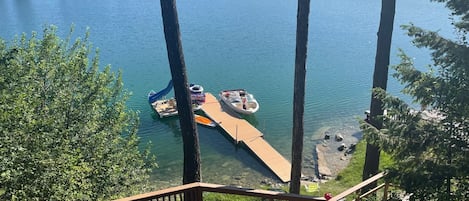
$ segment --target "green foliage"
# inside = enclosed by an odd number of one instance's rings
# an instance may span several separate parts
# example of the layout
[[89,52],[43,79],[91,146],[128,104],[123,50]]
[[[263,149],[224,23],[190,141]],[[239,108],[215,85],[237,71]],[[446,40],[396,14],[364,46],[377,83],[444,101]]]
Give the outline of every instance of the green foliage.
[[262,199],[249,196],[234,195],[217,193],[204,193],[203,198],[206,201],[259,201]]
[[139,151],[137,134],[138,120],[137,114],[127,109],[125,103],[129,94],[123,90],[121,73],[114,74],[107,65],[102,72],[99,67],[98,53],[89,61],[90,47],[87,34],[83,39],[77,39],[73,44],[69,44],[70,37],[64,41],[57,36],[55,26],[45,27],[41,40],[35,32],[29,39],[24,34],[7,45],[6,41],[0,40],[0,172],[0,186],[4,191],[0,199],[5,200],[107,200],[143,191],[154,160],[150,160],[148,153]]
[[[320,185],[320,193],[314,193],[315,196],[321,196],[328,192],[332,193],[332,195],[336,195],[362,182],[362,172],[365,160],[366,146],[366,140],[362,140],[356,145],[356,149],[349,163],[346,168],[341,171],[336,178]],[[380,166],[379,168],[380,172],[385,170],[391,167],[394,163],[389,155],[385,153],[381,153],[380,160]]]
[[446,7],[453,11],[453,16],[457,16],[462,20],[458,21],[455,21],[453,24],[456,28],[467,33],[469,30],[469,11],[468,13],[469,7],[469,3],[465,0],[430,0],[437,2],[446,3]]
[[397,71],[394,75],[404,86],[403,92],[413,97],[414,104],[418,104],[422,108],[416,109],[398,98],[392,96],[379,89],[375,90],[376,96],[384,102],[388,115],[381,117],[384,129],[378,130],[363,121],[361,126],[365,133],[365,139],[378,145],[385,151],[391,154],[396,163],[394,170],[390,175],[408,191],[414,193],[413,199],[428,200],[467,200],[469,185],[469,132],[469,47],[467,42],[469,18],[469,2],[458,0],[437,0],[445,3],[453,12],[453,23],[456,35],[454,40],[442,37],[436,32],[424,30],[411,24],[402,26],[413,39],[415,46],[423,48],[428,48],[431,52],[433,63],[427,72],[419,70],[415,67],[411,58],[401,52],[401,63],[393,68]]

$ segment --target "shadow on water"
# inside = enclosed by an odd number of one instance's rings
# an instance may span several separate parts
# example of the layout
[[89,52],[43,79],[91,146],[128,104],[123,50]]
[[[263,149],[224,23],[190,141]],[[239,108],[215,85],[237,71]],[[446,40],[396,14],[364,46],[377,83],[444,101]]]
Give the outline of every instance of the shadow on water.
[[181,137],[181,132],[177,115],[172,117],[167,117],[159,119],[160,122],[166,125],[170,128],[172,133],[173,133],[175,137]]
[[[263,177],[270,178],[277,182],[280,182],[276,175],[273,174],[262,161],[260,161],[256,155],[245,146],[242,142],[238,143],[227,134],[222,128],[218,127],[214,128],[210,128],[199,126],[200,135],[199,136],[202,146],[208,146],[211,150],[220,154],[227,158],[233,158],[242,163],[244,167],[241,169],[235,170],[230,173],[226,172],[224,174],[232,174],[231,176],[235,179],[239,179],[238,177],[248,171],[254,171],[262,175]],[[222,162],[221,166],[217,168],[224,168],[224,161],[212,161],[212,163],[217,163]],[[222,169],[218,169],[218,171],[225,171]]]
[[161,118],[159,116],[155,110],[149,104],[149,108],[152,112],[150,113],[153,120],[161,123],[166,125],[171,131],[174,135],[176,137],[181,137],[181,133],[179,124],[178,117],[176,116]]
[[[233,185],[244,180],[253,180],[252,174],[261,176],[266,178],[270,178],[275,182],[280,182],[276,175],[273,174],[263,162],[258,159],[245,145],[241,143],[237,144],[222,128],[218,126],[214,128],[198,125],[197,126],[199,142],[201,152],[202,168],[210,172],[210,177],[204,176],[207,182],[219,182],[218,177],[226,177],[230,178],[228,182],[232,182]],[[160,118],[156,112],[150,107],[152,111],[151,116],[154,121],[165,125],[169,128],[174,137],[177,138],[179,143],[182,143],[182,136],[179,123],[177,116],[171,117]],[[224,108],[225,112],[238,118],[244,118],[228,108]],[[250,121],[247,122],[257,122],[256,117],[252,115],[250,116],[246,116]],[[204,115],[203,111],[196,111],[195,114]],[[216,158],[214,157],[213,152],[222,157]]]
[[[232,156],[242,163],[246,168],[250,169],[259,173],[266,178],[270,178],[276,182],[280,182],[276,175],[274,175],[262,161],[248,148],[241,142],[237,144],[236,140],[231,138],[221,127],[217,126],[215,129],[211,128],[212,131],[217,131],[218,136],[222,135],[224,139],[223,142],[224,146],[221,146],[224,148],[216,149],[215,151],[225,156],[230,155]],[[245,115],[239,114],[235,112],[224,103],[221,104],[223,111],[236,118],[244,119],[248,122],[255,127],[258,125],[258,121],[254,115]],[[245,170],[238,170],[238,172],[242,172]],[[209,139],[208,142],[210,142],[214,139]],[[204,114],[201,111],[200,114]]]
[[[200,142],[205,144],[203,145],[208,145],[212,150],[226,157],[232,157],[243,164],[245,168],[250,170],[237,170],[232,174],[237,174],[242,173],[246,171],[255,171],[263,176],[268,178],[272,178],[272,180],[280,182],[276,175],[273,174],[261,160],[241,142],[237,143],[235,139],[233,139],[220,127],[211,128],[204,126],[198,125]],[[241,115],[235,112],[227,106],[221,103],[223,111],[236,118],[241,118],[246,120],[250,123],[255,122],[257,125],[257,120],[254,115]],[[197,111],[196,113],[201,115],[205,115],[203,111]],[[239,177],[235,175],[232,176],[236,179],[239,179]]]

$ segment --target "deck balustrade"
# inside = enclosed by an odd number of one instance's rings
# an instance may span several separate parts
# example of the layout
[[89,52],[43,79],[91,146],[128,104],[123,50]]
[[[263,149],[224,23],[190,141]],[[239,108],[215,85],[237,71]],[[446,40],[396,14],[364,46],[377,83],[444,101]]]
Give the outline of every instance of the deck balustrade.
[[[261,199],[258,200],[281,201],[323,201],[327,199],[320,197],[316,197],[292,194],[283,192],[266,190],[244,188],[215,184],[197,182],[195,183],[178,186],[152,192],[142,194],[120,199],[115,201],[204,201],[204,194],[213,193],[217,193],[244,196],[248,196]],[[383,182],[373,189],[366,193],[360,194],[360,190],[364,187],[372,183],[381,179],[385,176],[385,172],[378,174],[331,198],[330,201],[339,201],[348,196],[352,196],[355,201],[358,201],[377,192],[378,190],[383,189],[383,193],[379,197],[384,201],[388,199],[388,193],[390,184],[386,182]]]
[[301,195],[291,194],[283,192],[264,190],[243,188],[223,185],[204,183],[198,183],[193,183],[152,192],[138,195],[117,200],[118,201],[188,201],[202,201],[204,193],[220,193],[225,194],[245,196],[249,196],[257,198],[261,198],[262,200],[303,201],[315,201],[326,200],[321,197],[314,197]]

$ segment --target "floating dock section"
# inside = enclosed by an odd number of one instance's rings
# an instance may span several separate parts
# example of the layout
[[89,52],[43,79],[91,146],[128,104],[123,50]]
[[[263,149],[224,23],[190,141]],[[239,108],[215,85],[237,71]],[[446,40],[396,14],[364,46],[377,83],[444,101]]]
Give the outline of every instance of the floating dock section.
[[248,122],[246,120],[233,116],[226,112],[219,101],[210,93],[206,93],[206,101],[202,108],[206,115],[214,121],[237,143],[243,143],[283,182],[289,182],[291,174],[291,163],[279,153],[267,142],[263,139],[263,134]]

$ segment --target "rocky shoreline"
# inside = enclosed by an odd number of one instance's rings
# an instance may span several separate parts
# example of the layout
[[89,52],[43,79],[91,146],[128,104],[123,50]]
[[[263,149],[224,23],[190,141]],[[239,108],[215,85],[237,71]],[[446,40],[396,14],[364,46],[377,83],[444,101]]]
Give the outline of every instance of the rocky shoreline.
[[[305,141],[305,154],[303,164],[303,176],[301,183],[307,186],[313,183],[319,182],[322,183],[327,181],[336,177],[341,170],[347,167],[354,152],[354,147],[362,137],[361,131],[355,126],[349,125],[351,126],[343,126],[339,128],[325,127],[320,129],[314,134],[310,141]],[[265,179],[260,182],[261,185],[270,186],[272,190],[278,190],[282,188],[282,186],[289,185],[274,181],[270,179]]]
[[[324,127],[319,129],[311,135],[311,139],[305,139],[304,147],[303,172],[302,184],[308,184],[312,182],[325,182],[336,177],[338,173],[348,165],[353,154],[353,152],[348,151],[352,144],[356,144],[361,139],[362,135],[357,126],[358,125],[344,125],[336,127]],[[249,186],[251,187],[259,185],[267,187],[270,190],[280,190],[289,184],[283,183],[274,177],[265,177],[261,175],[264,174],[248,168],[244,171],[240,171],[237,175],[229,175],[222,172],[217,172],[209,178],[205,177],[205,181],[210,183],[223,183],[232,186]],[[181,178],[174,178],[170,181],[159,181],[157,185],[157,189],[161,189],[168,186],[175,186],[180,185]],[[231,163],[221,164],[221,168],[226,169],[234,168]],[[254,176],[247,172],[256,172]],[[258,178],[263,177],[263,179]]]
[[328,129],[324,134],[324,138],[318,143],[316,145],[315,153],[317,158],[316,162],[317,166],[316,176],[320,179],[329,179],[336,176],[343,169],[347,166],[355,150],[355,146],[362,137],[362,133],[353,129],[342,129],[338,130]]
[[305,153],[303,165],[303,174],[306,176],[302,179],[306,182],[325,182],[336,177],[341,170],[347,167],[354,152],[354,147],[362,137],[362,134],[357,125],[344,125],[336,127],[324,127],[320,129],[313,134],[311,139],[305,142],[305,147],[311,150],[305,150]]

